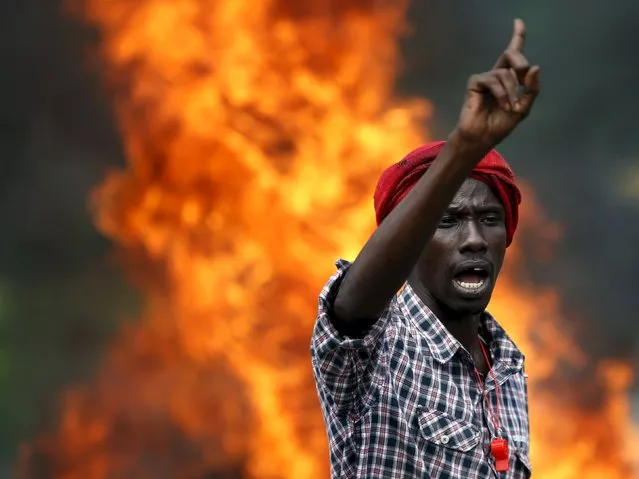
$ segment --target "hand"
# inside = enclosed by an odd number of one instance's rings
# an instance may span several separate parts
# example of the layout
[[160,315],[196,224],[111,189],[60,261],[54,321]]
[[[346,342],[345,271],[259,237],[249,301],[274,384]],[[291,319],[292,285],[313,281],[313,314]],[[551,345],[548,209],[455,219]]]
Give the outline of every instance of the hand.
[[539,66],[530,66],[522,52],[526,35],[524,22],[518,19],[514,23],[514,30],[512,38],[506,50],[499,58],[492,70],[471,76],[468,82],[465,101],[456,130],[460,138],[489,149],[493,148],[512,132],[516,127],[529,113],[540,90]]

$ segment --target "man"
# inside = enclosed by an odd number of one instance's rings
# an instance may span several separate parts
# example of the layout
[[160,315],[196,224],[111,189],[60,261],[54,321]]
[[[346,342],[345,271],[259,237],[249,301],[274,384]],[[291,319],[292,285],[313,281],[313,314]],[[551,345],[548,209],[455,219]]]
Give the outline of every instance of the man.
[[491,71],[471,76],[458,124],[446,141],[420,147],[383,173],[374,196],[378,227],[352,264],[338,260],[338,271],[329,281],[319,297],[319,311],[311,346],[314,373],[329,438],[331,478],[446,478],[481,479],[494,477],[512,479],[530,477],[528,408],[523,355],[495,320],[485,310],[517,224],[520,195],[508,164],[493,148],[509,135],[530,111],[539,90],[539,67],[530,65],[522,52],[526,28],[521,20],[515,20],[512,40]]

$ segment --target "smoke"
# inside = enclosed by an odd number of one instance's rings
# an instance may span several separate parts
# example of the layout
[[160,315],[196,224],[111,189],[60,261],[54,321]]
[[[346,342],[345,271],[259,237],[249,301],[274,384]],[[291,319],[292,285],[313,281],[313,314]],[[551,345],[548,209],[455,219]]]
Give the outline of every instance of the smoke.
[[542,66],[542,93],[531,116],[500,148],[521,176],[532,185],[547,214],[564,226],[564,235],[551,264],[538,265],[533,272],[538,281],[551,283],[560,289],[563,303],[571,315],[591,326],[583,335],[586,341],[596,339],[585,348],[591,354],[629,354],[638,347],[634,296],[639,283],[634,270],[639,261],[639,201],[623,197],[620,181],[627,169],[638,166],[639,138],[633,131],[639,99],[632,91],[639,78],[639,62],[633,59],[634,46],[639,40],[634,20],[639,12],[639,4],[630,0],[621,0],[610,5],[589,0],[584,2],[501,2],[490,0],[483,2],[413,2],[414,35],[405,41],[406,65],[400,88],[408,94],[426,94],[436,105],[435,132],[443,138],[453,126],[456,120],[466,79],[472,73],[488,70],[510,39],[513,18],[520,17],[527,22],[528,32],[525,53],[531,61]]
[[105,99],[98,88],[97,73],[87,68],[86,47],[94,41],[96,35],[64,17],[57,2],[29,0],[0,3],[0,61],[3,66],[0,78],[0,212],[0,368],[0,418],[4,432],[0,440],[0,471],[2,459],[14,460],[16,444],[33,436],[52,409],[51,397],[62,384],[89,374],[104,346],[117,328],[116,320],[134,309],[135,300],[119,273],[108,261],[110,246],[95,230],[86,208],[86,197],[90,188],[102,179],[106,167],[123,163],[120,144]]
[[[620,196],[619,176],[638,163],[639,136],[632,132],[639,99],[634,90],[639,73],[634,49],[639,37],[632,20],[639,14],[639,4],[630,0],[617,0],[612,8],[599,1],[486,2],[414,2],[410,13],[413,35],[404,39],[405,63],[398,87],[407,95],[425,95],[435,103],[436,116],[432,129],[442,138],[455,123],[467,75],[490,68],[510,37],[512,17],[521,16],[527,21],[529,36],[526,52],[531,60],[542,65],[543,92],[530,119],[500,148],[523,178],[532,184],[548,215],[563,225],[565,233],[551,264],[538,264],[533,272],[536,281],[557,285],[569,314],[592,329],[583,333],[590,354],[628,355],[638,346],[633,299],[639,282],[631,270],[639,261],[639,202]],[[7,422],[2,447],[10,457],[16,443],[36,431],[39,419],[33,411],[46,411],[49,395],[63,384],[87,374],[118,325],[114,322],[136,306],[124,280],[106,263],[110,245],[96,233],[86,208],[86,194],[103,178],[106,168],[123,164],[121,144],[106,99],[99,86],[99,66],[91,63],[91,48],[99,39],[97,33],[65,16],[58,1],[24,0],[0,5],[1,30],[0,121],[0,212],[4,235],[0,235],[0,351],[2,391],[10,391],[0,401],[1,415]]]

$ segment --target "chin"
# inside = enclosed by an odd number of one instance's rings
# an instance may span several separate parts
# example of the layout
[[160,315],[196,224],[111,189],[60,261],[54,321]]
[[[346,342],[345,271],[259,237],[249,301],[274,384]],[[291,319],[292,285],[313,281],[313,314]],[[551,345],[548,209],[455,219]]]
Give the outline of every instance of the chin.
[[483,302],[479,304],[477,304],[465,305],[460,308],[461,312],[468,314],[472,314],[473,315],[483,313],[486,309],[488,305],[488,302]]
[[456,301],[450,302],[445,306],[456,315],[462,316],[473,315],[481,313],[486,309],[487,305],[485,302],[480,303],[474,302],[474,303]]
[[472,314],[472,315],[484,312],[488,306],[492,295],[490,294],[475,298],[461,298],[457,295],[448,303],[448,307],[453,311],[460,314],[468,315]]

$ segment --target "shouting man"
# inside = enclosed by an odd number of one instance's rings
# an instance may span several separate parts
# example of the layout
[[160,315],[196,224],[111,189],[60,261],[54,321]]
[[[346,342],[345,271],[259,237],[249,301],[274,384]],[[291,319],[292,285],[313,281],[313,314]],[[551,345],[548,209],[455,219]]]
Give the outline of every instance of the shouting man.
[[458,124],[446,141],[423,145],[383,172],[373,196],[378,226],[353,263],[338,261],[338,271],[328,282],[319,297],[319,310],[311,345],[314,374],[329,438],[331,478],[401,478],[518,479],[530,477],[528,406],[523,354],[486,310],[508,247],[517,228],[520,193],[509,165],[493,148],[509,135],[529,113],[539,91],[539,67],[530,65],[522,52],[526,32],[522,21],[516,19],[512,40],[491,71],[470,76]]

